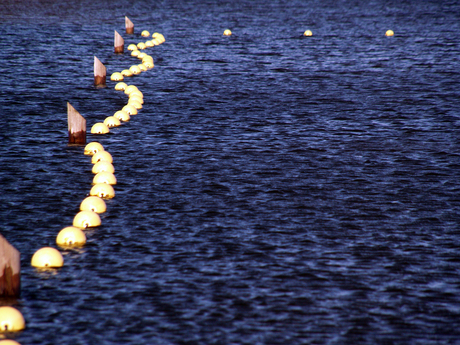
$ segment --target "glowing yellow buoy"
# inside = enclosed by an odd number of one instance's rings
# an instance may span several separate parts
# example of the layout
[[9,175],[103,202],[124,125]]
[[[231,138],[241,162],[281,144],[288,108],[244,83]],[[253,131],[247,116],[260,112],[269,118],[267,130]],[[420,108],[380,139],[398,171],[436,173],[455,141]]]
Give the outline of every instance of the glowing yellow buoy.
[[137,58],[139,59],[143,59],[146,55],[147,57],[147,54],[143,52],[139,54],[138,54]]
[[32,258],[31,263],[33,267],[43,268],[62,267],[64,262],[63,258],[60,252],[54,248],[50,247],[44,247],[35,252]]
[[153,63],[153,57],[149,55],[147,55],[142,58],[142,62],[144,62],[149,61]]
[[124,111],[122,110],[118,111],[114,114],[114,117],[120,120],[125,122],[130,120],[130,115]]
[[137,95],[133,95],[133,96],[130,95],[128,103],[128,105],[130,101],[136,101],[140,103],[140,104],[144,104],[143,98]]
[[13,340],[9,339],[4,339],[6,340],[0,340],[0,345],[21,345],[21,344]]
[[92,164],[94,164],[101,161],[105,161],[111,163],[113,163],[113,159],[110,153],[106,151],[100,151],[92,156],[92,161],[91,159]]
[[147,37],[151,35],[150,34],[149,31],[145,30],[144,29],[141,33],[142,38],[143,37]]
[[127,86],[124,92],[129,95],[132,92],[136,90],[138,91],[138,88],[134,85],[130,85],[128,86]]
[[154,63],[150,61],[147,61],[143,62],[143,64],[148,70],[153,68],[154,67]]
[[135,75],[137,75],[141,73],[141,71],[137,65],[134,65],[130,67],[129,70]]
[[150,40],[145,42],[146,47],[153,47],[154,45],[154,43]]
[[96,227],[100,225],[101,225],[101,220],[98,214],[92,211],[80,211],[74,218],[73,222],[73,226],[78,228],[85,229],[91,227]]
[[111,75],[111,80],[114,81],[122,81],[124,79],[122,74],[118,72],[116,72]]
[[73,246],[81,246],[85,244],[86,242],[86,235],[79,228],[75,227],[64,227],[58,234],[56,238],[56,243],[60,246],[68,247]]
[[124,69],[124,71],[123,69],[121,73],[123,74],[123,75],[128,77],[133,76],[133,73],[128,69]]
[[25,327],[25,321],[23,315],[15,308],[8,306],[2,306],[0,309],[0,332],[13,332],[23,330]]
[[133,106],[128,104],[128,105],[125,106],[121,109],[126,112],[131,116],[132,115],[136,115],[138,113],[136,108]]
[[142,63],[138,65],[137,65],[141,72],[147,71],[147,67],[143,64]]
[[135,100],[133,100],[130,98],[129,102],[128,100],[128,105],[132,105],[133,106],[138,110],[142,109],[142,104]]
[[231,36],[232,34],[231,30],[227,29],[226,29],[223,34],[225,36]]
[[120,120],[112,116],[108,116],[104,121],[104,124],[109,128],[120,126]]
[[97,153],[97,152],[104,151],[104,149],[102,145],[100,143],[96,142],[91,142],[86,145],[84,149],[84,154],[87,155],[93,155]]
[[146,48],[146,46],[144,42],[141,42],[137,44],[138,49],[142,50]]
[[127,86],[127,84],[123,82],[120,82],[115,85],[115,90],[120,91],[124,91]]
[[92,126],[91,131],[92,134],[105,134],[109,133],[110,130],[109,129],[104,123],[97,123]]
[[393,36],[394,34],[395,33],[391,30],[387,30],[385,34],[387,36]]
[[100,161],[102,162],[97,162],[97,163],[93,165],[92,172],[94,174],[96,174],[102,172],[107,172],[114,173],[115,171],[115,170],[114,166],[110,163],[105,161]]
[[310,30],[306,30],[303,35],[306,36],[312,36],[312,31]]
[[136,57],[140,54],[140,51],[138,50],[134,50],[131,52],[131,56]]
[[104,199],[110,199],[114,197],[115,196],[115,192],[113,188],[110,184],[104,183],[99,183],[101,184],[96,184],[91,188],[90,193],[91,196],[97,196]]
[[152,40],[153,44],[156,46],[161,44],[161,41],[158,39],[156,38]]
[[108,183],[106,184],[115,185],[118,183],[114,174],[109,172],[101,172],[97,174],[96,174],[93,179],[93,184]]
[[90,196],[86,198],[85,198],[80,205],[80,210],[83,211],[91,211],[99,214],[102,213],[106,212],[106,205],[104,201],[104,200],[97,196]]
[[137,50],[137,46],[134,44],[129,44],[129,47],[128,45],[127,50],[131,51],[136,50]]
[[165,41],[165,39],[163,35],[159,33],[155,32],[152,36],[152,38],[154,38],[157,42],[158,40],[158,44],[164,43]]
[[143,95],[142,92],[139,91],[139,90],[136,90],[132,91],[129,95],[129,97],[137,96],[143,99]]

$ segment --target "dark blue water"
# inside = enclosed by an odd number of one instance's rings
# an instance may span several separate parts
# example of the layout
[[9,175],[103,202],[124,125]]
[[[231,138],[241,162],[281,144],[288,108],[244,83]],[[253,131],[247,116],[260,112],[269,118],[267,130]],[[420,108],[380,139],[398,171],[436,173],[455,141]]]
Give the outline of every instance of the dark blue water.
[[[109,1],[1,1],[0,8],[0,187],[0,231],[22,254],[22,295],[15,305],[26,317],[27,329],[11,337],[26,344],[460,344],[460,4],[456,1],[258,1]],[[92,185],[92,164],[81,147],[67,147],[67,100],[86,118],[89,127],[124,107],[128,98],[109,81],[106,89],[93,88],[93,56],[97,56],[112,74],[139,62],[128,54],[113,55],[113,30],[123,33],[126,44],[142,42],[141,30],[164,33],[166,43],[147,51],[155,59],[155,68],[127,80],[144,92],[145,107],[128,122],[105,136],[88,135],[88,141],[100,141],[113,156],[118,183],[100,227],[87,232],[88,244],[81,249],[63,251],[66,266],[53,272],[40,272],[29,265],[34,252],[44,246],[53,246],[59,230],[69,225]],[[124,15],[135,23],[135,36],[124,34]],[[227,27],[234,33],[230,38],[221,36]],[[314,32],[311,38],[301,36],[307,28]],[[387,29],[395,30],[395,37],[384,37]]]

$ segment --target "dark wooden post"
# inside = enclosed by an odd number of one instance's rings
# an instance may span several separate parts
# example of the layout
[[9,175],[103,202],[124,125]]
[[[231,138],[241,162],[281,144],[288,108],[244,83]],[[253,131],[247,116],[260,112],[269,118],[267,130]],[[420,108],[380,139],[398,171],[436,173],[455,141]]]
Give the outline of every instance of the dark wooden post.
[[106,84],[106,68],[95,55],[94,57],[94,85],[97,86],[105,86]]
[[86,120],[68,101],[67,105],[68,121],[69,144],[84,145],[86,144]]
[[123,53],[124,51],[124,40],[120,34],[115,30],[114,45],[114,49],[115,53]]
[[19,251],[12,246],[1,234],[0,237],[0,297],[14,297],[16,298],[20,296],[20,255]]
[[134,25],[130,19],[126,16],[125,17],[125,21],[126,33],[129,34],[133,34],[134,32]]

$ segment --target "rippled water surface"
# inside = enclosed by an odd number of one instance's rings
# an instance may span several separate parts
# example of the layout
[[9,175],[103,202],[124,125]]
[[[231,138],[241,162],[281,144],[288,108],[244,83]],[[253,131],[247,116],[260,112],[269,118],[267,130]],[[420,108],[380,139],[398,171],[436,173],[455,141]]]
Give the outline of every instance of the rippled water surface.
[[[22,254],[22,296],[15,304],[26,318],[27,329],[9,337],[26,344],[460,344],[460,153],[460,4],[455,1],[237,1],[227,2],[201,1],[24,1],[2,0],[0,8],[0,110],[1,114],[0,197],[0,231]],[[143,29],[164,34],[166,43],[148,50],[155,60],[155,68],[128,80],[144,93],[145,107],[129,121],[105,136],[88,135],[88,141],[100,141],[113,156],[117,180],[116,193],[102,217],[102,226],[87,232],[88,244],[80,249],[63,251],[65,266],[55,272],[40,272],[29,266],[33,252],[44,246],[53,246],[59,229],[69,225],[92,185],[91,161],[81,147],[67,147],[67,100],[87,119],[88,128],[123,107],[128,98],[108,80],[106,89],[93,88],[93,56],[97,56],[112,74],[139,62],[128,54],[113,55],[113,30],[123,33],[126,44],[144,41],[139,35]],[[124,33],[124,15],[134,21],[136,33],[130,37]],[[221,35],[227,27],[233,31],[231,38]],[[394,38],[383,35],[388,28],[395,31]],[[301,36],[307,28],[313,31],[313,37]]]

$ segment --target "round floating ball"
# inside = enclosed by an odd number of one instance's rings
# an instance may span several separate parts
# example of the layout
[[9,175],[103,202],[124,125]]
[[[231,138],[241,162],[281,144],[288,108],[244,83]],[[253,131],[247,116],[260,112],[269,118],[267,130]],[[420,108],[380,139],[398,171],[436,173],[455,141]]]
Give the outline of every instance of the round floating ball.
[[91,131],[92,134],[106,134],[110,132],[109,128],[103,123],[97,123],[92,126]]
[[113,116],[121,121],[126,122],[130,120],[130,115],[124,111],[123,110],[117,111]]
[[128,69],[123,69],[121,73],[125,76],[129,77],[133,76],[133,73]]
[[138,65],[137,65],[141,72],[146,71],[147,71],[147,67],[143,64],[142,63]]
[[104,199],[110,199],[114,197],[115,196],[115,192],[113,188],[110,184],[102,183],[101,184],[97,184],[92,187],[90,191],[90,195],[93,196],[97,196]]
[[111,80],[114,81],[122,81],[124,79],[122,74],[118,72],[116,72],[111,75]]
[[156,38],[151,41],[153,42],[155,46],[157,46],[161,44],[161,41],[158,39]]
[[97,153],[92,156],[92,164],[96,164],[97,162],[104,161],[111,163],[113,163],[113,159],[110,153],[106,151],[102,151]]
[[126,112],[131,116],[132,115],[136,115],[138,113],[136,108],[134,106],[127,104],[129,105],[124,106],[122,110]]
[[389,37],[389,36],[393,36],[394,34],[395,33],[391,30],[387,30],[385,34],[385,35]]
[[136,90],[137,92],[138,90],[138,88],[134,85],[131,85],[127,86],[124,92],[129,95],[132,92]]
[[129,102],[128,100],[128,105],[132,105],[133,106],[138,110],[142,109],[142,104],[135,100],[133,100],[130,98]]
[[130,67],[129,70],[135,75],[137,75],[141,73],[141,71],[137,65],[134,65]]
[[106,212],[106,205],[104,201],[104,200],[97,196],[90,196],[86,198],[85,198],[80,205],[80,210],[83,211],[91,211],[99,214],[102,213]]
[[139,54],[138,54],[137,58],[139,59],[143,59],[146,55],[147,57],[147,54],[143,52]]
[[153,38],[158,41],[158,44],[164,43],[165,41],[165,39],[163,35],[159,33],[155,32],[152,36],[152,38]]
[[150,40],[145,42],[146,47],[150,47],[149,48],[154,46],[154,43]]
[[143,64],[146,68],[148,70],[152,69],[154,66],[153,62],[149,61],[145,61],[144,63],[143,61]]
[[109,128],[120,126],[120,120],[112,116],[108,116],[104,121],[104,124]]
[[6,340],[0,340],[0,345],[21,345],[21,344],[13,340],[9,339],[4,339]]
[[144,37],[149,37],[150,35],[149,31],[145,30],[144,29],[141,33],[141,36]]
[[22,330],[25,328],[25,321],[23,315],[15,308],[8,306],[2,306],[0,309],[0,332],[14,332]]
[[143,98],[138,96],[139,95],[134,95],[132,96],[130,95],[128,103],[128,105],[130,101],[136,101],[140,103],[140,104],[144,104]]
[[34,254],[32,258],[31,263],[33,267],[44,268],[62,267],[64,262],[63,258],[60,252],[54,248],[50,247],[45,247],[40,249]]
[[134,50],[131,52],[131,56],[136,57],[140,54],[140,51],[138,50]]
[[84,149],[84,154],[87,155],[91,155],[91,156],[101,151],[105,151],[104,150],[103,146],[100,143],[96,142],[91,142],[86,145]]
[[149,55],[146,55],[146,56],[142,58],[142,62],[145,63],[143,62],[149,61],[153,63],[153,57]]
[[115,185],[117,184],[117,180],[114,174],[109,172],[101,172],[97,174],[96,174],[93,179],[93,184],[108,183],[106,184]]
[[127,85],[127,84],[123,82],[120,82],[115,85],[115,90],[120,91],[124,91],[126,89]]
[[143,42],[141,42],[137,44],[138,49],[142,50],[146,48],[145,43]]
[[81,246],[85,244],[86,242],[86,235],[79,228],[75,227],[71,226],[73,227],[66,227],[61,230],[58,234],[56,238],[56,243],[60,246],[64,246],[68,247],[75,246]]
[[132,51],[137,50],[137,46],[134,44],[129,44],[129,47],[128,45],[127,50]]
[[110,163],[105,161],[101,161],[94,164],[92,169],[92,173],[95,174],[102,172],[107,172],[114,173],[115,171],[115,170],[114,166]]
[[136,90],[132,91],[129,95],[129,97],[137,96],[143,99],[143,95],[142,92],[139,91],[139,90]]
[[80,211],[74,218],[73,222],[73,226],[76,227],[83,229],[100,226],[101,224],[101,220],[99,216],[96,212],[90,211]]
[[223,34],[225,36],[231,36],[232,34],[231,30],[227,29],[226,29]]
[[306,30],[303,35],[306,36],[312,36],[312,31],[310,30]]

